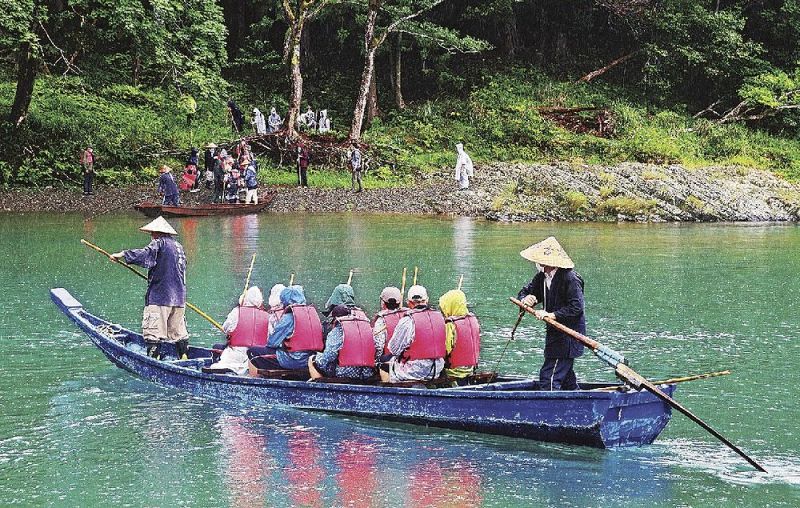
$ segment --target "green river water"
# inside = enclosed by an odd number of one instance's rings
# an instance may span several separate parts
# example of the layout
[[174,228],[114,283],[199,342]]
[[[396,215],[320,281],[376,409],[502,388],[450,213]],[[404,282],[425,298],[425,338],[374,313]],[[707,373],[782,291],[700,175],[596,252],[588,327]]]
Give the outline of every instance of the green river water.
[[[506,299],[533,275],[533,266],[517,254],[528,245],[552,234],[566,247],[586,282],[588,334],[625,354],[635,369],[652,379],[729,369],[733,375],[679,385],[675,397],[766,466],[770,474],[759,474],[694,424],[677,413],[654,445],[609,451],[311,413],[285,408],[244,408],[221,401],[199,399],[137,379],[109,363],[49,301],[50,287],[65,287],[93,313],[138,330],[145,284],[78,243],[82,237],[113,251],[146,245],[148,237],[136,230],[147,220],[134,214],[105,215],[89,220],[77,215],[0,215],[2,274],[0,296],[0,505],[57,506],[800,506],[800,412],[797,395],[800,363],[800,260],[800,228],[793,225],[496,224],[480,220],[386,215],[278,215],[172,220],[187,253],[189,300],[221,321],[241,291],[252,251],[259,253],[252,281],[263,288],[286,281],[293,270],[310,300],[320,305],[353,267],[357,300],[372,313],[382,286],[399,283],[402,268],[420,266],[420,280],[434,300],[464,276],[464,290],[483,326],[483,366],[493,368],[507,339],[517,311]],[[535,319],[525,319],[499,370],[524,375],[539,371],[544,329]],[[579,379],[611,380],[611,370],[589,354],[575,362]],[[210,345],[221,338],[207,322],[186,311],[193,344]]]

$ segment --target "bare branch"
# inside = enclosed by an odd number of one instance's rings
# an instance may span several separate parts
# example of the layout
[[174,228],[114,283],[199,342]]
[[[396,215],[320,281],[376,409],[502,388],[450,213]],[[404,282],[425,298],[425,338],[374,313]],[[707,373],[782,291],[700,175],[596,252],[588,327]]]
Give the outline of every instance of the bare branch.
[[579,83],[583,82],[587,83],[611,69],[625,62],[638,53],[638,50],[637,50],[616,59],[611,62],[605,66],[589,73],[580,78],[577,82]]
[[63,61],[66,68],[62,75],[65,76],[72,71],[77,74],[81,73],[80,69],[72,63],[72,60],[68,58],[64,51],[59,47],[55,43],[50,36],[40,19],[38,22],[40,28],[47,38],[52,47],[59,51],[60,57],[52,64],[55,65],[60,61]]

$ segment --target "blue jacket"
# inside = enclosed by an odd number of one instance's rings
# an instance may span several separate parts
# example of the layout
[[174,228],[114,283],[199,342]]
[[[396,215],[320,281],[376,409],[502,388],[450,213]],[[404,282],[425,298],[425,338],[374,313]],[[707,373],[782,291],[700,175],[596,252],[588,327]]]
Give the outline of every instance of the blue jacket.
[[[521,299],[530,294],[534,295],[538,302],[546,302],[545,310],[554,313],[558,322],[582,334],[586,334],[584,307],[583,284],[574,270],[559,268],[554,276],[550,289],[544,295],[544,273],[539,272],[519,293],[517,298]],[[544,354],[545,358],[575,358],[582,355],[584,346],[573,338],[549,325],[547,326]]]
[[179,194],[178,188],[170,172],[165,172],[160,175],[159,179],[158,188],[158,192],[167,196],[171,196]]
[[[286,312],[281,319],[276,325],[269,337],[267,347],[276,348],[276,358],[281,367],[287,369],[305,369],[308,365],[308,359],[312,353],[303,351],[299,352],[290,352],[285,349],[284,345],[284,341],[291,336],[294,330],[294,315],[290,312]],[[286,307],[292,304],[305,304],[306,300],[303,291],[302,286],[295,285],[284,289],[280,295],[280,300],[283,306]]]
[[170,236],[166,236],[151,240],[149,245],[141,249],[133,249],[124,251],[124,258],[127,263],[141,266],[148,269],[148,286],[145,298],[145,305],[173,306],[184,307],[186,300],[186,284],[185,280],[186,260],[183,248],[180,243]]

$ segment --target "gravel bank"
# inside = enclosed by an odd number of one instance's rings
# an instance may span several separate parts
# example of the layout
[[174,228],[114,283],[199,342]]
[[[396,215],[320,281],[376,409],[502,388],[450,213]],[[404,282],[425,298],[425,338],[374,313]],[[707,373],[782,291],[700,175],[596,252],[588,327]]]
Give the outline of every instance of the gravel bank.
[[[262,186],[259,194],[274,193],[274,199],[266,212],[381,212],[407,214],[441,214],[482,217],[505,221],[800,221],[800,188],[767,172],[745,168],[713,167],[691,169],[678,166],[658,166],[632,163],[613,166],[594,166],[559,163],[546,165],[498,164],[477,166],[469,191],[459,191],[449,172],[429,175],[419,180],[412,188],[370,189],[356,194],[347,189],[330,189]],[[0,210],[7,212],[78,212],[93,216],[117,210],[128,210],[141,201],[158,199],[153,186],[108,187],[100,185],[93,196],[83,196],[79,189],[15,190],[0,192]],[[211,192],[203,189],[196,193],[184,193],[181,198],[186,205],[211,201]]]

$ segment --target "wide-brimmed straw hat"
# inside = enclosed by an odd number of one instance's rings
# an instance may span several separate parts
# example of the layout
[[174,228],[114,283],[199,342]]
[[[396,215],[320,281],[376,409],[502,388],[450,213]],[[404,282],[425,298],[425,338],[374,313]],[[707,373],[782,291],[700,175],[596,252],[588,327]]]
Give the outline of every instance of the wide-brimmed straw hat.
[[144,232],[149,233],[162,233],[172,235],[177,235],[177,233],[171,225],[161,216],[159,216],[154,220],[138,229]]
[[568,269],[575,267],[574,263],[556,239],[551,236],[542,241],[531,246],[520,252],[521,256],[528,260],[542,265]]
[[206,148],[217,148],[217,145],[215,143],[211,142],[206,145]]

